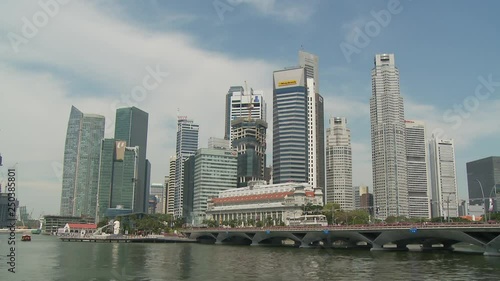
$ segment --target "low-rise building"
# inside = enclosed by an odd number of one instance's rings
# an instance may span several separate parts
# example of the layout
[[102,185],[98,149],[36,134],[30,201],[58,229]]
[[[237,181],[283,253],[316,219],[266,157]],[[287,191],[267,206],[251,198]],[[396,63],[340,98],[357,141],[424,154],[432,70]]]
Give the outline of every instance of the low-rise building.
[[97,228],[97,224],[91,224],[71,223],[67,223],[64,227],[64,233],[67,234],[73,234],[77,235],[82,234],[80,235],[90,234],[95,232]]
[[54,234],[54,235],[68,223],[81,223],[85,224],[94,223],[95,221],[93,217],[85,217],[63,216],[53,216],[49,215],[42,218],[42,225],[41,229],[43,234]]
[[320,188],[314,188],[307,183],[290,183],[267,185],[263,182],[250,182],[250,186],[236,189],[231,189],[220,192],[218,197],[209,199],[206,214],[206,218],[220,223],[234,220],[238,221],[238,225],[248,225],[259,221],[272,220],[275,225],[282,223],[288,225],[290,219],[297,218],[304,214],[305,209],[308,204],[323,206],[323,193]]

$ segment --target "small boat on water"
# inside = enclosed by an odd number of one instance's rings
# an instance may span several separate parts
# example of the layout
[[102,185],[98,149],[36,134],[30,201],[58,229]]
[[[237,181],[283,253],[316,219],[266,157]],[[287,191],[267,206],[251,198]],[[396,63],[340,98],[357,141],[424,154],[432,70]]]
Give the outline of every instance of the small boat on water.
[[23,235],[21,239],[21,241],[31,241],[31,236],[29,235]]

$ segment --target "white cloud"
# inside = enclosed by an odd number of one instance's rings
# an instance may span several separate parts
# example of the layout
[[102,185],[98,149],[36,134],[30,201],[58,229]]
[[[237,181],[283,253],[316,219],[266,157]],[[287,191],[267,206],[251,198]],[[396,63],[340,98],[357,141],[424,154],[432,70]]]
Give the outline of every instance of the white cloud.
[[369,186],[371,192],[373,192],[372,179],[372,165],[370,140],[369,139],[362,142],[352,142],[352,156],[353,166],[352,170],[353,176],[353,186],[365,185]]
[[231,5],[236,6],[242,4],[252,6],[259,12],[267,16],[275,17],[278,20],[295,23],[302,23],[306,21],[313,15],[315,11],[314,6],[310,2],[306,3],[292,3],[289,1],[265,0],[226,0]]
[[332,117],[346,117],[348,121],[348,125],[352,121],[358,120],[369,119],[369,102],[363,102],[353,98],[345,96],[335,96],[329,95],[324,97],[324,101],[325,109],[324,107],[325,116]]
[[[209,136],[223,136],[225,94],[231,85],[243,84],[246,79],[254,89],[266,89],[272,82],[271,72],[279,67],[256,59],[234,59],[219,53],[200,50],[193,39],[183,34],[174,32],[152,33],[132,26],[125,22],[111,18],[89,3],[73,2],[61,8],[60,12],[45,28],[41,28],[36,36],[20,47],[18,55],[11,50],[9,40],[0,40],[0,49],[7,51],[0,53],[0,102],[2,106],[0,118],[10,122],[2,122],[0,145],[6,166],[18,162],[23,175],[26,190],[46,189],[47,200],[38,200],[29,193],[21,199],[21,204],[50,213],[58,213],[60,198],[60,182],[52,168],[53,162],[62,163],[65,135],[71,104],[84,112],[104,115],[109,123],[114,121],[113,101],[129,96],[134,87],[142,84],[148,65],[154,70],[158,64],[161,70],[170,73],[155,90],[150,91],[144,101],[137,102],[137,106],[149,113],[148,156],[152,164],[152,182],[162,181],[168,170],[169,156],[175,154],[175,128],[177,109],[200,124],[200,147],[205,147]],[[4,6],[18,16],[29,13],[16,1]],[[68,74],[78,78],[78,92],[72,92],[76,87],[66,78]],[[96,82],[110,88],[110,92],[88,85]],[[17,17],[13,16],[10,22],[8,26],[18,26]],[[269,104],[272,93],[265,92]],[[114,131],[108,130],[105,135],[110,138]],[[166,129],[169,124],[173,125],[172,129]]]
[[[466,149],[477,142],[479,139],[500,134],[500,124],[495,117],[500,110],[500,100],[496,99],[489,100],[480,102],[477,109],[473,112],[467,112],[462,118],[460,113],[451,113],[454,109],[453,104],[450,104],[450,107],[443,110],[431,105],[425,105],[416,103],[410,100],[405,100],[406,107],[405,112],[407,119],[425,121],[427,133],[429,138],[433,132],[445,138],[454,138],[457,149]],[[453,121],[445,118],[445,111],[456,117]],[[455,121],[460,117],[460,122]]]

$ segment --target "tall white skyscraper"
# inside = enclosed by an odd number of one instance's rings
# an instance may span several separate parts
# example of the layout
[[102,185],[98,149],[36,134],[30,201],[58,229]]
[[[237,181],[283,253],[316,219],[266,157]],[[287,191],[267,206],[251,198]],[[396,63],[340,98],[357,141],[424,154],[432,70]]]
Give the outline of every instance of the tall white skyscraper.
[[426,141],[425,126],[424,122],[409,120],[405,120],[406,132],[406,140],[407,162],[409,202],[409,217],[414,218],[430,218],[429,179],[427,170],[428,162],[428,153]]
[[188,120],[186,116],[179,116],[178,119],[177,133],[176,150],[175,177],[175,188],[174,203],[175,207],[174,212],[174,217],[182,217],[183,213],[183,205],[184,199],[183,195],[184,191],[184,162],[191,156],[195,154],[198,149],[198,145],[199,125],[194,123],[192,120]]
[[440,139],[433,136],[429,142],[429,146],[431,183],[431,191],[432,199],[431,203],[432,213],[432,217],[458,217],[458,197],[456,177],[454,142],[452,139]]
[[[309,174],[308,179],[308,183],[314,187],[318,187],[318,175],[317,177],[318,169],[318,159],[316,154],[317,142],[318,136],[315,130],[309,129],[308,140],[308,150],[309,148],[308,156],[308,172]],[[313,128],[317,122],[318,117],[316,113],[316,108],[317,110],[314,88],[315,83],[313,78],[307,78],[307,108],[308,124],[308,128]]]
[[370,108],[371,130],[373,182],[374,192],[374,204],[379,210],[377,218],[384,219],[390,216],[403,216],[408,217],[408,197],[405,134],[404,111],[403,99],[400,94],[399,71],[395,64],[394,54],[376,54],[374,62],[375,66],[372,70],[372,96],[370,100]]
[[340,208],[344,210],[351,210],[355,209],[355,200],[353,192],[352,179],[352,155],[350,129],[347,126],[347,119],[343,117],[334,117],[330,119],[330,128],[327,129],[326,152],[326,176],[327,180],[326,189],[326,203],[336,203],[340,204]]
[[176,156],[171,156],[169,162],[169,175],[167,181],[168,188],[167,186],[167,188],[166,213],[169,214],[173,215],[174,214],[175,206],[175,172]]
[[318,76],[319,61],[318,56],[301,50],[299,53],[299,65],[305,69],[305,74],[307,81],[307,102],[308,124],[308,183],[316,187],[325,188],[325,152],[324,129],[324,108],[323,99],[319,92],[319,74]]

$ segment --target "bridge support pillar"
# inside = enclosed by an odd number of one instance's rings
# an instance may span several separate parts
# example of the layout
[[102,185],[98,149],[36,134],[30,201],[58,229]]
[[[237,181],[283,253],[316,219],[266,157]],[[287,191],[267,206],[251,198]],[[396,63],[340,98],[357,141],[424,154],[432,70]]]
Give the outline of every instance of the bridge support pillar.
[[371,249],[370,247],[370,251],[382,251],[387,250],[383,248],[383,245],[378,245],[380,244],[373,243]]
[[333,248],[333,242],[329,239],[324,239],[323,242],[323,247],[326,248]]
[[500,256],[500,249],[499,249],[486,245],[485,248],[484,255],[487,256]]
[[396,250],[399,251],[408,251],[409,249],[407,246],[407,244],[397,244]]
[[310,248],[315,247],[308,244],[310,243],[306,243],[302,242],[299,247],[300,248]]

